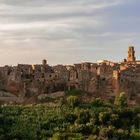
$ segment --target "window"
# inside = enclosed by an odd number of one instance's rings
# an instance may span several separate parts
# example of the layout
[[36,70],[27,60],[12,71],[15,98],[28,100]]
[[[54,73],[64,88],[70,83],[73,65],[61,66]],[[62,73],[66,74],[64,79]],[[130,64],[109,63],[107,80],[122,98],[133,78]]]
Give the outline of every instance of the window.
[[44,78],[44,74],[42,72],[42,78]]
[[101,80],[105,81],[107,79],[104,78]]

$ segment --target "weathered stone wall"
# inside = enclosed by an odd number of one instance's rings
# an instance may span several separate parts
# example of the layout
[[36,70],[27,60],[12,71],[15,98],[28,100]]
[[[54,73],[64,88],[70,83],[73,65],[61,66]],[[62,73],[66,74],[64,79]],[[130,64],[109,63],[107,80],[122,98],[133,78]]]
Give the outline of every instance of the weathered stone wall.
[[46,60],[43,60],[42,64],[33,65],[29,65],[19,64],[13,67],[10,66],[0,67],[0,91],[4,91],[14,95],[23,99],[26,99],[30,97],[35,97],[41,94],[48,94],[54,92],[69,90],[74,88],[89,92],[93,94],[96,93],[104,96],[105,97],[114,96],[121,92],[126,92],[131,100],[132,99],[139,96],[140,92],[140,65],[139,61],[135,61],[134,50],[130,49],[128,55],[134,61],[127,61],[119,63],[115,63],[105,60],[98,63],[91,63],[87,62],[79,64],[69,65],[66,66],[62,65],[57,65],[52,67],[48,65]]

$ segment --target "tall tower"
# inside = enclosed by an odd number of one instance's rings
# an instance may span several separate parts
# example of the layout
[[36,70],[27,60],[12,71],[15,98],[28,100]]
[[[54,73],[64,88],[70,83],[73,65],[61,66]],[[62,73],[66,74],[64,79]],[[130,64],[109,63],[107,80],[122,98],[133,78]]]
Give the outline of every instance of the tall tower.
[[45,58],[43,61],[42,59],[42,66],[45,67],[46,67],[47,61]]
[[134,46],[130,46],[128,50],[128,55],[127,60],[128,62],[135,61],[136,61],[135,53]]
[[47,71],[47,66],[46,68],[47,64],[47,60],[43,59],[45,60],[42,60],[41,72],[44,73]]

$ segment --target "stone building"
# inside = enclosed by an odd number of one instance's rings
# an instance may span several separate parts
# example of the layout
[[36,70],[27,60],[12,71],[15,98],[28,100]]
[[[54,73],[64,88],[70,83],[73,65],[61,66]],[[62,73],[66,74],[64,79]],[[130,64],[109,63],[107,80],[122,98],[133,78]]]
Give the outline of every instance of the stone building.
[[35,64],[31,65],[23,64],[19,64],[13,67],[9,66],[0,67],[0,90],[6,90],[10,92],[14,92],[14,94],[19,95],[23,93],[32,95],[45,94],[62,90],[67,90],[76,89],[86,91],[86,92],[103,94],[105,96],[110,96],[114,95],[123,91],[129,94],[129,96],[133,94],[134,95],[140,94],[140,61],[136,60],[134,46],[129,46],[127,60],[117,63],[106,60],[102,60],[97,62],[98,63],[85,62],[72,65],[63,65],[49,66],[46,59],[42,60],[42,64]]
[[133,61],[132,62],[136,61],[135,53],[134,46],[130,46],[128,50],[128,54],[127,61],[129,62]]

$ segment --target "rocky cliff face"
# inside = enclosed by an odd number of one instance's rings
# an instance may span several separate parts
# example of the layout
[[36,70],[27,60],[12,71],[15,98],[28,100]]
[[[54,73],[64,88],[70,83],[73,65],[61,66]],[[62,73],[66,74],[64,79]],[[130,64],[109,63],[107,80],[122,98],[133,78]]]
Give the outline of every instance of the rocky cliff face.
[[[62,80],[47,82],[46,83],[35,81],[20,81],[12,80],[9,78],[7,79],[3,79],[3,81],[1,81],[0,90],[1,94],[3,92],[1,95],[1,97],[5,97],[5,98],[7,102],[7,98],[9,101],[13,100],[13,102],[17,102],[21,103],[28,99],[36,96],[36,97],[40,96],[38,95],[47,94],[59,91],[63,91],[67,89],[68,89],[67,84]],[[121,92],[126,92],[128,96],[129,99],[134,100],[137,98],[138,103],[139,102],[138,97],[139,97],[140,89],[140,85],[138,82],[134,82],[125,80],[126,81],[117,80],[112,78],[108,78],[108,79],[97,76],[96,77],[92,77],[89,81],[87,80],[84,81],[79,87],[81,86],[83,90],[84,90],[93,94],[95,93],[105,98],[108,98],[117,94]],[[13,98],[18,98],[18,100],[16,99]]]
[[[0,68],[0,92],[2,92],[0,97],[0,101],[5,99],[10,101],[13,100],[21,103],[31,98],[36,100],[39,95],[44,94],[56,93],[60,91],[70,90],[74,88],[80,90],[88,92],[92,94],[97,94],[105,98],[109,98],[121,92],[125,92],[130,100],[135,100],[136,98],[139,102],[140,88],[140,64],[126,64],[128,63],[117,64],[108,62],[101,64],[97,64],[87,63],[77,64],[74,66],[64,66],[60,65],[53,67],[53,68],[47,65],[46,67],[41,65],[35,65],[33,69],[31,65],[20,65],[16,67],[8,67]],[[12,99],[10,99],[12,95]]]

